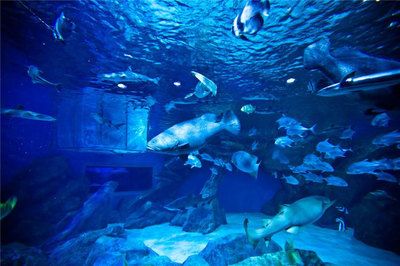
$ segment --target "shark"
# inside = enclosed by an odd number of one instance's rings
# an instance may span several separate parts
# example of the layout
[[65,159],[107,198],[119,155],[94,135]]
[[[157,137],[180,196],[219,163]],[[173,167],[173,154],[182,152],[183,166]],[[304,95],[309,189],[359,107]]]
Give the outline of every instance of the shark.
[[264,227],[253,230],[248,229],[249,220],[246,218],[244,221],[244,228],[248,241],[255,246],[257,245],[260,240],[269,239],[274,234],[284,230],[290,233],[298,233],[299,227],[314,223],[321,218],[325,211],[335,203],[335,200],[331,200],[328,198],[321,196],[310,196],[298,200],[294,203],[281,206],[280,212],[273,217],[274,218],[264,220]]

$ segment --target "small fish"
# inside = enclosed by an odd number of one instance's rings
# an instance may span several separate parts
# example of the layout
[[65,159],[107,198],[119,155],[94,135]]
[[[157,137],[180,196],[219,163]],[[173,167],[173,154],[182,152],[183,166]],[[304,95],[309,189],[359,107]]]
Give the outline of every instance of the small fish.
[[15,208],[17,201],[17,197],[11,197],[4,203],[1,202],[0,205],[0,220],[1,220],[5,217],[10,214],[13,209]]
[[133,56],[130,54],[124,53],[123,55],[126,57],[133,59]]
[[282,136],[284,137],[280,137],[276,138],[274,144],[276,145],[284,148],[285,147],[292,147],[292,145],[294,142],[291,138],[287,136]]
[[117,87],[122,89],[126,89],[128,87],[126,85],[122,83],[119,83],[118,82]]
[[282,177],[285,181],[287,183],[293,185],[298,185],[299,183],[298,179],[297,179],[293,176],[291,175],[287,176],[283,175]]
[[377,127],[388,127],[390,119],[390,118],[387,113],[381,113],[376,115],[371,122],[371,125]]
[[253,128],[250,129],[248,135],[250,137],[256,136],[258,133],[257,129],[253,127]]
[[193,168],[196,167],[196,168],[200,168],[202,167],[202,163],[201,162],[195,155],[191,154],[189,154],[187,160],[184,164],[185,165],[190,165],[192,169]]
[[391,174],[390,174],[386,172],[381,171],[379,172],[372,173],[377,177],[377,180],[382,181],[384,181],[394,183],[398,183],[399,181],[399,179]]
[[400,132],[397,130],[396,130],[389,133],[382,135],[379,136],[373,139],[372,144],[373,144],[380,147],[388,147],[388,146],[400,144]]
[[254,151],[258,149],[259,148],[259,144],[258,141],[254,141],[251,145],[251,150]]
[[259,166],[261,162],[258,162],[258,157],[254,155],[248,153],[244,151],[239,151],[232,154],[231,160],[234,165],[240,170],[243,172],[248,173],[256,179],[257,179]]
[[174,84],[173,85],[177,87],[181,86],[181,82],[180,81],[176,81],[172,83]]
[[320,158],[314,154],[309,154],[305,156],[303,160],[303,165],[311,171],[331,172],[335,171],[334,170],[334,168],[327,162],[322,161],[321,158]]
[[324,154],[324,157],[327,159],[335,159],[338,157],[345,157],[345,153],[349,151],[353,151],[350,149],[345,149],[341,147],[338,145],[334,145],[329,142],[329,139],[326,139],[326,140],[319,142],[316,147],[316,150],[322,154]]
[[366,195],[369,197],[383,198],[390,199],[396,201],[398,200],[394,197],[390,195],[384,190],[377,190],[375,191],[370,192]]
[[355,133],[354,129],[353,131],[350,125],[348,128],[343,131],[340,137],[340,139],[344,140],[347,139],[352,139],[352,138]]
[[240,110],[245,113],[248,114],[254,113],[256,109],[252,104],[249,104],[242,106]]
[[294,78],[291,78],[287,79],[286,83],[289,84],[291,84],[295,82],[295,79]]
[[302,125],[296,119],[289,117],[283,114],[276,122],[277,122],[279,126],[278,129],[283,128],[287,129],[288,128],[293,127],[291,126]]
[[303,176],[306,181],[308,181],[316,183],[322,183],[324,179],[322,176],[309,172],[305,172],[307,173],[302,173],[301,176]]
[[296,136],[303,137],[306,132],[309,131],[315,134],[315,129],[316,125],[311,126],[313,127],[307,128],[305,127],[300,124],[298,124],[286,128],[286,134],[289,136]]
[[274,101],[279,99],[275,96],[271,94],[268,95],[264,96],[257,95],[253,96],[246,96],[242,97],[243,100],[250,101]]
[[334,176],[330,175],[332,176],[329,176],[324,179],[327,183],[327,185],[332,186],[343,187],[347,187],[348,185],[348,183],[343,179],[339,177]]
[[340,212],[342,212],[347,215],[348,213],[349,215],[348,209],[346,207],[342,206],[336,206],[335,208]]
[[368,161],[366,158],[365,160],[353,163],[349,166],[346,173],[351,175],[360,174],[375,174],[377,170],[391,170],[393,166],[393,164],[391,160],[385,158],[380,160]]

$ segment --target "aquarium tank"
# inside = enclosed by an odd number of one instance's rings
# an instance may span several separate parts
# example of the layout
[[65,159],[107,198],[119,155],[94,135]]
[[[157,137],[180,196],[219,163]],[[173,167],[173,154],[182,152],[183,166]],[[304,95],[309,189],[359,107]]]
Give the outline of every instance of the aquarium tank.
[[97,265],[183,265],[187,266],[260,265],[338,265],[348,266],[371,265],[400,265],[400,1],[370,0],[75,0],[51,1],[1,0],[1,265]]

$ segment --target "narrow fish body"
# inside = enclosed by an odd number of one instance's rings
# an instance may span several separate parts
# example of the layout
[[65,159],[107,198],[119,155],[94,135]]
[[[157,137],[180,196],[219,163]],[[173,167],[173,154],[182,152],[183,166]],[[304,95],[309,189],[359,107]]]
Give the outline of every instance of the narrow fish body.
[[51,122],[56,121],[56,118],[55,118],[51,116],[38,113],[31,111],[15,109],[1,109],[1,114],[9,117],[20,118],[24,119],[42,121],[46,121]]

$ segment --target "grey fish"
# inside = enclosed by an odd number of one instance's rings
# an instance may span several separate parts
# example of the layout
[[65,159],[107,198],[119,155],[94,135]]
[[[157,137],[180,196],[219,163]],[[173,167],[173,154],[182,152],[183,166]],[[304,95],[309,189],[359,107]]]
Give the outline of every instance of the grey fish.
[[293,126],[300,125],[302,124],[295,119],[291,117],[287,116],[283,114],[278,120],[276,120],[279,126],[278,129],[283,128],[287,129],[288,128],[292,127]]
[[121,83],[152,83],[156,85],[158,85],[160,78],[150,78],[147,76],[137,73],[133,72],[132,67],[131,69],[130,65],[126,71],[112,73],[104,74],[99,74],[94,82],[95,83],[108,83],[108,82],[116,84]]
[[261,162],[258,162],[258,157],[254,155],[248,153],[244,151],[239,151],[232,154],[231,162],[240,170],[243,172],[248,173],[252,176],[257,179],[259,166]]
[[306,181],[308,181],[316,183],[322,183],[324,179],[322,176],[309,172],[305,172],[307,173],[302,173],[301,176],[303,176]]
[[217,115],[209,113],[197,118],[179,123],[169,128],[152,139],[147,144],[147,149],[157,152],[173,154],[187,154],[199,149],[206,144],[208,138],[224,130],[226,130],[235,135],[239,134],[240,130],[240,123],[237,117],[232,111],[228,111],[223,116],[221,120],[217,122]]
[[347,170],[347,174],[374,174],[378,170],[390,170],[392,167],[392,162],[388,159],[384,158],[384,159],[372,161],[368,161],[366,158],[365,160],[353,163],[349,166]]
[[380,127],[388,127],[390,119],[390,118],[387,113],[381,113],[376,115],[371,122],[372,127],[373,126]]
[[41,121],[46,121],[51,122],[56,121],[56,118],[55,118],[51,116],[38,113],[21,109],[3,109],[2,107],[1,112],[1,114],[8,117],[12,117],[25,119]]
[[293,185],[298,185],[299,183],[298,179],[297,179],[293,176],[291,175],[287,176],[283,175],[282,177],[285,181],[287,183]]
[[276,138],[274,144],[281,147],[285,148],[286,147],[292,147],[292,144],[295,142],[288,136],[282,136],[284,137],[280,137]]
[[356,72],[352,72],[344,77],[341,82],[333,84],[323,88],[317,92],[317,95],[327,97],[329,97],[350,94],[356,92],[368,91],[388,88],[388,87],[400,84],[400,69],[396,69],[398,70],[394,70],[367,75],[356,77],[354,77]]
[[400,144],[400,132],[397,130],[396,130],[389,133],[382,135],[379,136],[373,139],[372,144],[373,144],[380,147],[385,147],[393,145]]
[[335,159],[338,157],[345,157],[345,153],[349,151],[353,151],[350,149],[345,149],[341,147],[338,145],[334,145],[329,142],[329,139],[327,139],[323,141],[318,143],[316,147],[316,150],[321,153],[325,155],[323,156],[327,159]]
[[394,183],[398,183],[399,181],[399,179],[393,175],[386,172],[383,172],[382,171],[373,173],[377,178],[377,180],[389,182]]
[[186,99],[194,95],[198,98],[203,98],[207,96],[211,93],[215,97],[217,93],[217,86],[214,82],[203,75],[197,72],[193,71],[191,71],[192,75],[194,75],[199,81],[196,86],[194,92],[189,94],[184,97]]
[[332,176],[332,175],[325,178],[324,179],[327,183],[327,185],[341,187],[347,187],[348,185],[348,183],[342,178],[336,176]]
[[329,172],[333,172],[334,170],[334,168],[327,162],[322,161],[321,158],[320,158],[314,154],[309,154],[305,156],[303,160],[303,165],[304,165],[309,168],[310,171],[316,171]]

